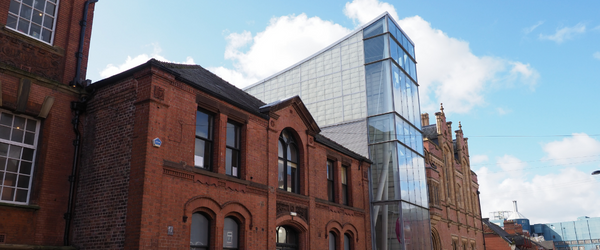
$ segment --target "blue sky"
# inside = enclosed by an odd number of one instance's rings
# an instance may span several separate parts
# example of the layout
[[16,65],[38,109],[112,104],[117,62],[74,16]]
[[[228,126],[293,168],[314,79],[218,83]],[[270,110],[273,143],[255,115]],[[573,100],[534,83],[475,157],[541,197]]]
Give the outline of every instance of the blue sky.
[[579,216],[600,216],[600,176],[590,176],[592,171],[600,168],[600,135],[597,97],[600,92],[600,1],[385,1],[369,0],[336,1],[209,1],[101,0],[96,4],[87,77],[96,81],[144,62],[152,57],[167,61],[199,64],[239,87],[243,87],[269,76],[318,51],[385,11],[393,15],[415,43],[422,112],[430,113],[431,123],[442,102],[448,119],[454,122],[453,129],[458,129],[459,120],[469,143],[472,169],[478,174],[483,216],[487,217],[490,211],[512,210],[512,200],[518,200],[519,211],[535,223],[575,220]]

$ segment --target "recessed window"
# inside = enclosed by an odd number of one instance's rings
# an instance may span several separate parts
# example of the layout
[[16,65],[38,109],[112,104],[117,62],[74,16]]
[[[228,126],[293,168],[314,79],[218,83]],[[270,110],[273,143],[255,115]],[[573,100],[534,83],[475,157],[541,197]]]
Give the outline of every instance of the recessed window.
[[329,237],[329,250],[336,250],[336,237],[334,233],[333,232],[329,232],[328,239]]
[[223,249],[238,249],[239,227],[238,223],[232,218],[230,217],[226,217],[224,221],[223,238]]
[[341,178],[342,188],[341,192],[342,196],[342,203],[343,205],[347,205],[349,204],[348,193],[348,167],[346,166],[342,166],[341,171]]
[[227,122],[226,149],[226,174],[236,177],[239,177],[240,163],[241,162],[240,157],[240,126],[233,123]]
[[352,249],[351,242],[351,238],[348,234],[344,234],[344,250],[348,250]]
[[210,169],[212,147],[213,141],[213,116],[207,113],[201,111],[197,111],[196,116],[196,125],[195,154],[194,163],[196,167],[206,169]]
[[298,152],[296,144],[290,132],[283,130],[279,138],[278,149],[278,184],[279,188],[288,191],[288,192],[299,193],[299,189],[298,184],[299,180],[298,159]]
[[200,213],[194,213],[192,216],[191,230],[190,241],[190,250],[205,250],[209,249],[209,240],[210,220],[204,215]]
[[52,43],[55,26],[55,22],[58,5],[58,0],[11,0],[8,14],[6,27],[10,28],[32,37],[50,44]]
[[28,204],[32,181],[37,143],[37,138],[40,123],[36,120],[20,116],[14,115],[8,112],[0,111],[0,202]]
[[335,190],[334,177],[334,169],[333,171],[334,162],[329,160],[327,162],[327,183],[328,199],[329,201],[333,202],[335,201],[334,188]]

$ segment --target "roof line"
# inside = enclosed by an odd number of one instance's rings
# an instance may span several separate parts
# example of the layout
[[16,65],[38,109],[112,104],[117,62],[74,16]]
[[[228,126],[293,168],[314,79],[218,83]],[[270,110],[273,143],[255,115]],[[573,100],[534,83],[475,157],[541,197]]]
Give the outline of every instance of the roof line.
[[282,70],[274,74],[246,87],[241,89],[245,91],[249,89],[274,78],[288,71],[297,66],[306,62],[324,52],[336,46],[348,38],[356,34],[383,17],[390,14],[386,11],[369,22],[363,25],[351,32],[347,35],[335,42],[321,50],[302,60],[293,65]]

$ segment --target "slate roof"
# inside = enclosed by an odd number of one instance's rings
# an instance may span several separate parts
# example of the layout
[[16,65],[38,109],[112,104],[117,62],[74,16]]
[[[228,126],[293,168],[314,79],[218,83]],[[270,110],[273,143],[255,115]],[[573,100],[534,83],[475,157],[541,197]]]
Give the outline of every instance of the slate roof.
[[221,99],[224,100],[233,105],[258,115],[265,116],[258,111],[260,107],[265,105],[265,103],[253,96],[245,92],[209,71],[198,65],[190,65],[178,64],[156,61],[162,66],[175,72],[178,74],[178,79],[187,83],[198,86],[201,90]]
[[507,237],[510,236],[510,235],[499,226],[496,224],[489,221],[489,218],[483,218],[483,220],[482,222],[491,229],[494,233],[502,238],[506,241],[510,243],[511,243],[511,240]]
[[316,134],[318,135],[315,135],[315,141],[325,145],[333,149],[352,157],[356,159],[361,160],[370,164],[372,164],[372,161],[371,161],[367,158],[348,149],[334,141],[320,134]]
[[423,137],[428,139],[438,145],[439,145],[438,140],[437,129],[436,124],[430,124],[432,125],[423,126],[421,129],[423,133]]
[[[224,80],[218,76],[198,65],[179,64],[159,61],[155,59],[151,59],[145,63],[123,72],[105,79],[98,81],[86,88],[90,91],[107,86],[132,76],[138,71],[150,66],[156,67],[175,76],[175,79],[231,104],[248,112],[268,120],[269,118],[268,109],[286,100],[282,100],[269,104],[265,103]],[[370,160],[354,152],[324,136],[317,134],[314,139],[320,143],[354,158],[365,162],[372,163]]]

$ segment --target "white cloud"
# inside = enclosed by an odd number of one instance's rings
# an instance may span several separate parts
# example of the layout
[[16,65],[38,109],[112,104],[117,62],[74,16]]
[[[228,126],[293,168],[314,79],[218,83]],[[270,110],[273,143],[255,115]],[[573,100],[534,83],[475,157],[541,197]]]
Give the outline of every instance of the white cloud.
[[470,157],[470,164],[473,165],[481,164],[489,161],[489,159],[487,155],[474,155]]
[[513,67],[510,71],[510,77],[514,80],[516,80],[529,86],[532,91],[537,84],[538,80],[540,76],[538,72],[529,65],[531,64],[524,64],[520,62],[508,62]]
[[550,142],[542,146],[543,149],[547,155],[542,159],[552,161],[553,163],[561,165],[567,165],[582,164],[588,162],[600,160],[600,142],[584,133],[574,133],[572,137],[564,138],[563,140]]
[[523,31],[525,34],[529,34],[530,33],[545,22],[541,21],[539,21],[539,22],[529,27],[523,29]]
[[354,0],[354,1],[346,3],[344,10],[344,14],[349,18],[354,20],[355,24],[361,25],[367,23],[387,11],[395,20],[399,20],[397,13],[393,5],[385,2],[381,2],[377,0]]
[[308,17],[304,14],[272,18],[266,29],[253,36],[250,32],[234,33],[229,34],[226,38],[228,42],[225,53],[225,59],[233,60],[234,70],[221,67],[208,69],[233,84],[241,88],[280,71],[315,53],[347,34],[351,31],[333,22],[323,20],[318,17]]
[[512,112],[512,110],[509,110],[499,107],[496,109],[499,115],[505,115]]
[[[152,58],[154,58],[160,61],[171,62],[162,56],[160,54],[162,50],[158,44],[152,44],[153,48],[153,51],[150,55],[146,54],[141,54],[132,58],[131,56],[128,56],[125,61],[125,62],[119,65],[108,64],[100,73],[100,75],[103,79],[117,74],[137,66],[146,62]],[[195,64],[193,58],[188,56],[184,62],[178,62],[184,64]]]
[[[477,106],[485,105],[484,92],[491,82],[522,81],[533,89],[540,75],[528,64],[505,60],[488,56],[478,57],[470,51],[468,42],[450,37],[440,30],[432,28],[430,24],[418,16],[403,19],[398,22],[416,44],[421,102],[423,112],[436,110],[441,101],[449,112],[465,113]],[[338,40],[351,31],[337,24],[323,20],[318,17],[308,17],[304,14],[272,18],[267,28],[253,36],[250,32],[232,33],[226,36],[228,43],[225,54],[225,58],[233,61],[234,68],[214,67],[208,69],[235,85],[242,88],[274,74],[313,54]],[[397,12],[391,4],[374,0],[355,0],[346,4],[343,12],[356,23],[363,24],[386,11],[397,19]]]
[[532,224],[565,221],[575,220],[574,215],[600,216],[600,211],[596,208],[600,207],[600,183],[600,178],[595,178],[588,173],[572,168],[564,168],[557,174],[534,175],[531,179],[526,178],[522,171],[526,164],[511,156],[506,156],[498,159],[498,163],[505,171],[495,173],[484,167],[476,171],[478,178],[482,211],[482,217],[488,217],[491,211],[512,211],[512,201],[517,199],[519,211],[529,219]]
[[593,53],[593,57],[599,60],[600,60],[600,51],[596,51],[598,52]]
[[540,33],[539,38],[543,40],[549,40],[554,41],[559,44],[565,41],[565,40],[572,39],[575,35],[585,33],[586,29],[585,25],[581,23],[578,24],[572,27],[566,27],[559,29],[557,29],[555,34],[551,35],[545,35],[541,34]]
[[451,37],[439,29],[432,28],[430,23],[418,16],[405,18],[399,21],[401,27],[415,43],[416,54],[418,65],[419,89],[420,93],[422,110],[426,111],[436,110],[440,102],[444,103],[444,106],[448,112],[465,113],[477,106],[485,105],[484,91],[490,83],[500,81],[525,81],[526,85],[533,87],[537,82],[539,75],[530,65],[519,62],[514,62],[488,56],[477,57],[470,50],[468,42]]

